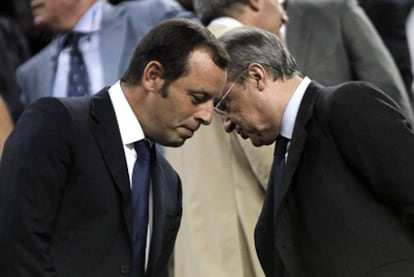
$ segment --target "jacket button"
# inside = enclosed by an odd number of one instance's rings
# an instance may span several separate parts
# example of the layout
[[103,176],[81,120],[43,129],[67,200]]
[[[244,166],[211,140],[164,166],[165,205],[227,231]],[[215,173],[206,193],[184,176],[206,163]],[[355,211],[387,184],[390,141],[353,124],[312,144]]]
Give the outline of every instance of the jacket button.
[[124,264],[126,265],[121,265],[120,267],[120,271],[122,274],[126,274],[130,273],[131,269],[130,265],[128,264]]

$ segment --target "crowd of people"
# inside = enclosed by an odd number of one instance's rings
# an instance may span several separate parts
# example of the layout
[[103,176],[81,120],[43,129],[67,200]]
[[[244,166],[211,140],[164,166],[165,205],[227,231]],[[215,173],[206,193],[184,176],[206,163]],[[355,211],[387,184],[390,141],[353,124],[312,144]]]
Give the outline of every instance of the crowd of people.
[[174,276],[178,277],[243,276],[294,276],[410,276],[414,270],[414,180],[410,173],[414,170],[413,73],[410,56],[410,13],[414,4],[413,0],[181,0],[21,0],[4,2],[0,22],[0,45],[3,64],[0,80],[0,252],[4,258],[0,263],[0,276]]

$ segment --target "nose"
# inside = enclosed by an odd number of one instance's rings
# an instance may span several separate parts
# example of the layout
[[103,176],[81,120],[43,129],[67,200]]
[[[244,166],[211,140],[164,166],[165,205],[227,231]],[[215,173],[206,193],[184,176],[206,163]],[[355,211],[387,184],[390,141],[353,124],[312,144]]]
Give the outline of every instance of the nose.
[[287,24],[289,20],[288,16],[285,10],[282,11],[282,16],[281,18],[282,24]]
[[198,111],[195,116],[196,116],[196,119],[204,125],[209,125],[211,122],[213,117],[214,109],[214,104],[212,100],[207,102],[202,105],[200,105],[200,107]]
[[282,25],[283,25],[287,24],[289,19],[288,18],[286,10],[286,2],[287,0],[284,1],[279,1],[280,6],[279,4],[281,15],[281,19]]

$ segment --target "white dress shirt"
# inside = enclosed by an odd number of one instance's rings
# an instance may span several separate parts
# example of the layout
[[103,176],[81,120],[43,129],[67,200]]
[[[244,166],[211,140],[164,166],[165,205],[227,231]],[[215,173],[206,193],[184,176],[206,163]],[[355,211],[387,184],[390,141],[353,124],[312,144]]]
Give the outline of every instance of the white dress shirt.
[[[296,120],[297,114],[301,103],[306,90],[311,82],[311,80],[306,76],[300,83],[296,89],[288,103],[286,108],[282,116],[280,128],[280,135],[290,140],[292,139],[293,131]],[[289,140],[286,151],[285,159],[287,160],[290,143]]]
[[[130,186],[132,186],[132,175],[135,162],[137,158],[137,154],[134,148],[134,142],[141,140],[146,138],[139,122],[128,102],[121,88],[119,80],[116,84],[109,88],[109,94],[115,113],[122,141],[129,174]],[[146,268],[148,263],[148,258],[152,233],[152,226],[153,218],[152,207],[153,207],[151,182],[150,181],[149,196],[149,214],[146,250]],[[154,147],[154,143],[150,141],[150,147]]]

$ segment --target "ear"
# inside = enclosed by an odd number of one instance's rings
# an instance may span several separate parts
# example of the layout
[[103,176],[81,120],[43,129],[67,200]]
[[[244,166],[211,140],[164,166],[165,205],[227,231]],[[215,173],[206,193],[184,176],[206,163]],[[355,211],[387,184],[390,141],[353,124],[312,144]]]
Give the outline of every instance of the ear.
[[260,10],[260,3],[258,3],[262,0],[249,0],[248,3],[249,8],[256,12]]
[[158,92],[161,88],[164,83],[164,79],[162,78],[163,72],[163,67],[161,63],[157,61],[150,61],[146,66],[143,73],[143,77],[142,84],[145,90],[145,91],[154,92],[152,91]]
[[253,63],[248,66],[247,73],[248,77],[254,80],[256,86],[259,91],[263,91],[266,85],[267,80],[267,76],[265,68],[260,64],[256,63]]

